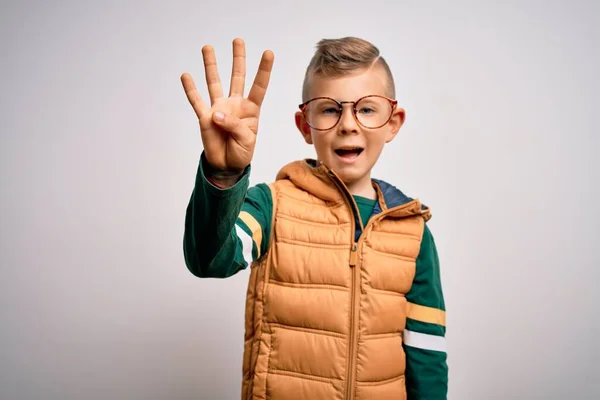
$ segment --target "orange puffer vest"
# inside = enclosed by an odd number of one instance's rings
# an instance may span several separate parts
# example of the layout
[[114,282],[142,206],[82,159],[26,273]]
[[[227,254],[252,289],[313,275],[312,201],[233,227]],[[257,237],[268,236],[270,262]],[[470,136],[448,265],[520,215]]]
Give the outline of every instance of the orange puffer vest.
[[312,167],[305,161],[297,161],[284,167],[270,186],[273,200],[273,221],[269,251],[252,265],[247,295],[242,395],[242,400],[340,399],[372,400],[385,399],[405,399],[405,357],[402,345],[402,338],[407,312],[406,294],[411,288],[425,222],[431,214],[416,199],[388,210],[379,186],[375,184],[382,213],[371,218],[359,238],[355,240],[354,200],[336,174],[323,165]]

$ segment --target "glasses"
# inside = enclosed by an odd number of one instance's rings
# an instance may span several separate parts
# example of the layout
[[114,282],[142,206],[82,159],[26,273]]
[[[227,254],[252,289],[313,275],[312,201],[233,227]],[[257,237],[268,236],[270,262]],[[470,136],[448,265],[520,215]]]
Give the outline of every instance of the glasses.
[[388,123],[392,116],[393,112],[397,105],[397,101],[380,95],[369,95],[354,101],[346,101],[340,102],[328,97],[317,97],[299,105],[307,124],[313,129],[322,131],[331,129],[337,125],[341,118],[343,109],[343,104],[353,104],[353,114],[357,122],[366,128],[371,129],[379,128]]

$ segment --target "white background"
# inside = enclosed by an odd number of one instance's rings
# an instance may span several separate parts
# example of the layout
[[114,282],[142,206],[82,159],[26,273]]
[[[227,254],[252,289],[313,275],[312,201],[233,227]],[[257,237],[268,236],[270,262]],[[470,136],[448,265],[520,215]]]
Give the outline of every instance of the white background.
[[248,272],[226,280],[194,278],[185,267],[182,250],[184,217],[202,147],[196,120],[179,83],[180,74],[191,71],[205,95],[200,47],[206,43],[215,46],[223,82],[229,82],[232,39],[239,36],[247,41],[249,87],[263,50],[272,48],[276,57],[271,83],[263,109],[251,184],[271,181],[284,163],[315,155],[294,128],[293,115],[300,100],[303,75],[318,39],[357,35],[375,43],[394,70],[399,104],[407,110],[407,121],[396,140],[387,146],[373,174],[432,207],[431,225],[439,249],[447,307],[451,399],[591,399],[600,397],[599,295],[600,259],[596,248],[600,229],[598,138],[600,5],[593,1],[418,2],[414,1],[275,2],[230,0],[182,2],[2,2],[0,16],[0,166],[1,170],[0,245],[0,399],[236,399],[240,394],[244,301]]

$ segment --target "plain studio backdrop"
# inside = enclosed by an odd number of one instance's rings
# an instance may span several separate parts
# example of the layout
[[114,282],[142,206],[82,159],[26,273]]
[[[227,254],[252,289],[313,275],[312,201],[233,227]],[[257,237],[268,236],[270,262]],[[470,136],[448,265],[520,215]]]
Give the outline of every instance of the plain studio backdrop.
[[244,301],[249,271],[224,280],[195,278],[185,267],[182,249],[184,218],[202,147],[196,118],[178,81],[182,72],[191,72],[206,99],[201,46],[214,45],[226,94],[229,84],[232,39],[246,39],[249,89],[263,49],[272,49],[276,56],[271,83],[263,108],[251,183],[270,182],[284,163],[315,155],[294,127],[293,116],[301,99],[302,77],[318,39],[357,35],[375,43],[393,68],[399,104],[407,110],[407,122],[396,139],[386,147],[373,173],[432,207],[431,227],[438,244],[446,302],[450,399],[597,399],[600,394],[599,298],[600,260],[598,253],[600,163],[598,138],[600,6],[598,2],[489,2],[343,1],[266,2],[237,0],[226,2],[2,2],[0,13],[1,86],[0,331],[0,399],[237,399],[241,389]]

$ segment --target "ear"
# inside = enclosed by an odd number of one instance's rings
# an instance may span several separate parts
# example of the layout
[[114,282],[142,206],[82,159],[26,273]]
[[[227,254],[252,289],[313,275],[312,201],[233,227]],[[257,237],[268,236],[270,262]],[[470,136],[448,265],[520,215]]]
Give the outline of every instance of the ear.
[[405,119],[405,110],[401,108],[396,108],[394,111],[390,120],[388,123],[389,129],[386,139],[386,143],[391,142],[396,136],[400,129],[404,123]]
[[311,131],[310,127],[307,123],[303,116],[302,112],[299,111],[295,113],[295,122],[298,129],[302,135],[304,139],[307,144],[313,144]]

